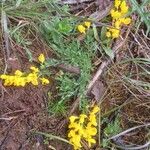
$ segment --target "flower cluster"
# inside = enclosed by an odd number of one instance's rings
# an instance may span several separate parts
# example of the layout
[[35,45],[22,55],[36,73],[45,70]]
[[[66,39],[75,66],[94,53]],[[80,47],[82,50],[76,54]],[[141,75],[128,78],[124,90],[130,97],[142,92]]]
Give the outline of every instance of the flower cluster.
[[108,32],[107,30],[106,35],[109,38],[118,38],[120,34],[120,31],[121,27],[123,24],[126,25],[130,24],[131,20],[129,17],[124,17],[127,15],[129,7],[128,8],[127,4],[125,0],[115,0],[114,4],[114,8],[112,9],[110,13],[111,13],[112,21],[112,26],[113,26],[112,28],[108,28]]
[[[8,75],[4,74],[0,75],[0,77],[3,81],[4,79],[4,86],[20,86],[24,87],[26,84],[30,83],[36,86],[37,84],[38,86],[40,80],[43,85],[48,84],[49,84],[49,80],[43,77],[39,77],[40,70],[38,70],[40,69],[34,66],[31,66],[30,68],[30,72],[28,73],[23,72],[19,70],[16,70],[14,74],[15,75]],[[45,59],[44,55],[42,53],[38,58],[39,62],[42,64],[44,63]]]
[[82,114],[78,117],[79,116],[72,116],[69,118],[70,122],[69,127],[70,130],[68,134],[69,140],[72,145],[73,145],[74,149],[74,150],[78,150],[82,148],[81,141],[81,140],[85,140],[88,144],[90,148],[91,146],[91,145],[96,143],[96,139],[95,141],[94,137],[97,133],[97,129],[96,126],[97,128],[96,114],[99,110],[99,107],[97,106],[95,106],[89,114],[88,116],[84,114]]
[[91,22],[87,21],[84,22],[84,23],[77,26],[78,31],[81,33],[86,34],[86,30],[90,28],[91,24]]

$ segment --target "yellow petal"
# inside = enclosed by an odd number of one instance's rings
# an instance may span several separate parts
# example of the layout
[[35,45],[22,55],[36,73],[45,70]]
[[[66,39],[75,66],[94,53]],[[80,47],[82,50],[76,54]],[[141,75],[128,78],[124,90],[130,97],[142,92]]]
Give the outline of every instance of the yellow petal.
[[96,140],[92,138],[89,138],[88,141],[89,148],[90,146],[91,148],[91,144],[95,144],[96,142]]
[[115,23],[115,28],[120,29],[121,24],[121,20],[119,18]]
[[3,74],[0,76],[1,79],[6,79],[7,77],[7,75]]
[[36,67],[32,66],[30,68],[34,73],[38,73],[39,71],[40,70]]
[[79,121],[79,123],[83,124],[85,119],[86,118],[88,117],[84,114],[81,114],[79,118],[80,118]]
[[121,1],[121,0],[115,0],[115,6],[118,10],[119,5],[120,7]]
[[93,110],[92,111],[93,115],[94,114],[98,112],[99,112],[100,108],[98,106],[94,106]]
[[125,18],[123,22],[126,26],[127,25],[131,23],[131,18]]
[[45,59],[45,58],[44,54],[40,54],[38,58],[39,62],[44,63]]
[[128,11],[128,7],[125,0],[123,1],[122,2],[120,6],[121,12],[122,15],[125,15]]
[[106,35],[109,39],[111,37],[111,33],[110,32],[106,32]]
[[75,122],[76,118],[77,119],[79,118],[76,116],[71,116],[69,119],[71,123]]
[[85,33],[86,29],[83,25],[78,25],[78,27],[77,28],[80,33],[84,33],[85,35],[86,31]]
[[37,86],[38,85],[38,81],[37,78],[35,78],[30,82],[34,85]]
[[87,28],[90,28],[91,24],[91,22],[87,21],[85,21],[84,24]]
[[16,70],[15,73],[16,76],[22,76],[23,74],[20,70]]
[[70,137],[74,137],[75,135],[75,131],[73,130],[71,130],[68,134],[69,139]]
[[49,84],[49,80],[45,78],[40,78],[40,80],[41,80],[43,85]]

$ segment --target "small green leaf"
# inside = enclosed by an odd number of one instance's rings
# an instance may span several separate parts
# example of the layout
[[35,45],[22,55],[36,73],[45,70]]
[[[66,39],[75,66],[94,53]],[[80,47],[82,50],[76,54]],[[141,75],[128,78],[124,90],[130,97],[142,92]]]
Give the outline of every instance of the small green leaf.
[[59,62],[61,61],[59,61],[55,59],[47,59],[44,64],[45,67],[55,66],[61,63]]
[[25,48],[27,55],[28,58],[31,63],[33,59],[32,54],[29,49],[25,47]]
[[103,49],[108,56],[112,59],[114,58],[114,53],[110,47],[105,47],[107,46],[102,45]]
[[71,32],[72,28],[68,20],[66,19],[61,21],[58,23],[58,31],[63,33],[66,34],[70,32]]
[[107,147],[109,145],[109,141],[107,139],[103,139],[102,144],[103,148]]
[[16,4],[16,8],[19,7],[22,1],[23,0],[17,0]]
[[109,123],[107,127],[106,127],[104,131],[105,135],[109,137],[110,136],[117,134],[120,132],[121,132],[122,128],[121,130],[120,124],[120,120],[119,117],[117,117],[114,122]]
[[93,26],[94,37],[98,42],[99,40],[99,38],[96,26],[95,25],[94,23]]
[[105,26],[103,26],[101,30],[101,34],[100,37],[102,41],[106,40],[106,32],[107,30]]

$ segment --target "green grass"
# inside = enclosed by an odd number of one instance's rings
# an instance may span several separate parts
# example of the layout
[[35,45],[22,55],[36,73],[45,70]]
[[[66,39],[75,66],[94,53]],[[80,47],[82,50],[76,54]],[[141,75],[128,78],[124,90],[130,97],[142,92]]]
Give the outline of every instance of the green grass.
[[132,14],[133,12],[137,13],[140,18],[140,22],[137,24],[141,24],[141,22],[145,24],[147,28],[146,34],[148,37],[150,30],[150,13],[148,9],[150,9],[147,7],[150,7],[150,0],[144,0],[141,4],[137,4],[139,3],[135,0],[130,0],[130,2],[132,6]]
[[104,130],[104,136],[106,137],[104,137],[102,142],[103,148],[111,148],[110,144],[112,143],[108,140],[108,138],[121,132],[122,130],[120,123],[120,120],[118,115],[115,120],[109,123],[110,122],[105,119],[104,120],[103,124],[105,121],[107,124],[107,126]]
[[0,9],[2,24],[3,32],[11,39],[24,49],[25,52],[30,61],[32,61],[32,54],[29,48],[30,45],[32,45],[32,41],[30,37],[31,35],[36,37],[34,38],[40,38],[36,36],[40,36],[39,33],[40,32],[39,27],[43,21],[44,20],[50,20],[52,16],[61,14],[62,16],[68,14],[66,10],[69,8],[65,7],[58,7],[58,6],[55,0],[39,0],[35,2],[31,0],[7,0],[9,1],[4,1],[0,3]]

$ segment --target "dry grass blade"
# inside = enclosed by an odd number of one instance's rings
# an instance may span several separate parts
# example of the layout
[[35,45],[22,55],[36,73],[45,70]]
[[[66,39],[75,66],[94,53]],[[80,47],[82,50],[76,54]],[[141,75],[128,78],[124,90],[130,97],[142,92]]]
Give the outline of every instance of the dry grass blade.
[[63,4],[76,4],[81,3],[94,1],[92,0],[67,0],[63,1],[61,0],[60,3]]
[[123,135],[127,134],[127,133],[139,128],[146,127],[150,126],[150,123],[146,123],[148,124],[141,125],[134,127],[133,127],[122,132],[114,136],[113,136],[107,140],[115,139]]
[[60,141],[62,141],[69,144],[71,143],[67,140],[58,136],[56,136],[54,135],[41,132],[37,132],[34,134],[39,134],[44,136],[48,138],[56,139]]
[[125,147],[121,146],[119,146],[119,148],[127,150],[141,150],[147,148],[149,148],[150,144],[150,142],[148,142],[145,144],[140,146],[134,147],[123,146]]
[[10,121],[17,118],[18,117],[10,117],[6,118],[0,118],[0,120]]
[[86,94],[87,92],[88,94],[91,90],[93,86],[96,82],[102,73],[104,69],[108,66],[108,63],[109,65],[111,61],[109,60],[107,60],[103,62],[102,63],[98,69],[92,80],[90,82],[87,88]]
[[98,21],[102,19],[108,15],[110,11],[112,6],[112,2],[109,4],[110,5],[105,8],[107,9],[102,9],[101,11],[101,9],[97,11],[90,15],[90,18],[93,19],[95,20],[93,21]]
[[4,35],[4,39],[6,52],[3,54],[5,54],[7,59],[10,57],[10,46],[9,37],[8,28],[8,24],[7,17],[5,11],[2,10],[1,15],[1,19],[2,31]]

